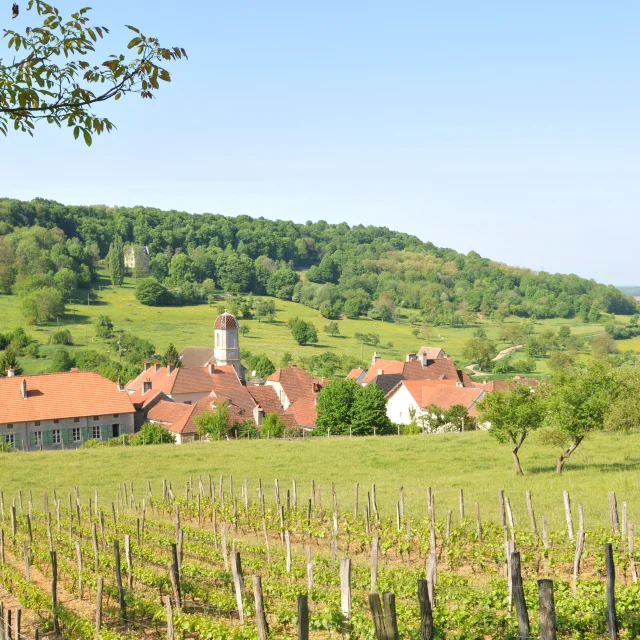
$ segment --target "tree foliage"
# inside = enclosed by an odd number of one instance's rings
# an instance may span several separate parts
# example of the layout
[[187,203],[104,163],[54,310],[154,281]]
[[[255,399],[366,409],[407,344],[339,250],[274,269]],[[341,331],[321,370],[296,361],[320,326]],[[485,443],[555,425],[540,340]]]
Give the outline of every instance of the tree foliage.
[[589,434],[604,428],[608,412],[618,396],[621,389],[620,379],[615,370],[609,363],[602,361],[593,361],[588,364],[560,369],[553,378],[548,401],[548,422],[551,427],[568,445],[559,457],[557,464],[557,472],[561,474],[566,461]]
[[[45,276],[66,267],[78,275],[78,287],[87,287],[95,276],[95,263],[106,256],[117,235],[128,245],[149,247],[151,274],[172,296],[171,304],[193,304],[209,299],[212,283],[231,293],[282,296],[316,309],[322,316],[355,318],[368,315],[392,320],[403,310],[409,310],[421,324],[450,325],[468,322],[475,314],[500,318],[513,314],[522,318],[578,317],[586,321],[597,321],[602,313],[631,314],[638,312],[635,302],[617,289],[571,275],[551,274],[510,267],[485,259],[473,251],[465,255],[424,242],[413,236],[373,226],[330,225],[322,221],[307,224],[207,214],[193,215],[184,212],[142,208],[69,207],[39,198],[29,203],[0,198],[0,291],[6,293],[36,273]],[[271,321],[275,314],[275,302],[260,300],[254,305],[257,319]],[[297,272],[306,270],[308,281],[298,280]],[[531,323],[524,322],[512,330],[525,330]],[[321,275],[308,278],[314,266]]]
[[81,136],[87,145],[91,145],[93,135],[111,131],[114,125],[108,118],[98,113],[98,106],[111,100],[117,100],[128,94],[136,94],[143,98],[153,98],[160,86],[160,82],[169,82],[171,78],[169,71],[161,65],[187,56],[181,47],[166,48],[161,46],[157,38],[144,36],[136,27],[127,25],[133,36],[126,48],[132,55],[123,52],[110,55],[100,63],[95,45],[109,34],[109,28],[89,24],[89,8],[83,8],[65,18],[57,8],[41,0],[28,0],[26,11],[20,14],[19,21],[27,19],[32,23],[21,30],[4,30],[4,37],[10,50],[16,51],[10,63],[0,58],[0,132],[6,135],[10,124],[17,130],[33,135],[36,123],[42,121],[71,129],[76,140]]
[[175,435],[160,424],[147,422],[141,427],[140,431],[129,439],[129,444],[133,446],[140,446],[175,443],[176,439]]
[[111,281],[114,286],[122,286],[125,275],[124,248],[122,240],[120,236],[116,236],[111,245],[106,259],[108,271]]
[[486,394],[481,402],[477,405],[481,421],[489,424],[489,434],[499,442],[511,444],[515,467],[518,474],[523,474],[519,458],[520,449],[529,434],[542,426],[545,420],[546,410],[544,395],[544,387],[533,388],[523,383],[512,383],[506,391],[496,391]]
[[217,440],[226,438],[230,431],[231,426],[231,422],[227,403],[215,404],[215,409],[205,411],[193,419],[197,426],[197,431],[199,435],[208,437],[212,440]]

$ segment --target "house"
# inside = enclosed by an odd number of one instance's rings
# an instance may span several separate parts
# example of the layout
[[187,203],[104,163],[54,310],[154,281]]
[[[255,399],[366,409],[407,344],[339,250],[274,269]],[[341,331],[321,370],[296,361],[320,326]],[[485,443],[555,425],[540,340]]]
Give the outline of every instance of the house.
[[439,347],[422,346],[419,350],[417,355],[421,356],[425,355],[428,360],[435,360],[441,358],[446,358],[450,357],[446,353],[443,348]]
[[405,361],[387,360],[381,358],[376,352],[373,356],[371,366],[360,383],[365,385],[370,383],[379,376],[390,375],[399,375],[405,380],[427,379],[438,380],[452,380],[459,382],[461,386],[466,386],[471,384],[469,377],[462,371],[456,369],[454,361],[449,357],[441,357],[430,360],[425,353],[420,354],[412,353],[407,354]]
[[361,367],[359,367],[351,370],[347,376],[347,379],[352,379],[356,381],[356,383],[361,384],[366,374],[366,370]]
[[387,395],[387,414],[390,420],[397,424],[409,424],[412,419],[412,413],[417,418],[424,414],[427,407],[434,405],[445,411],[456,405],[462,405],[473,416],[475,404],[483,397],[485,390],[471,387],[463,387],[454,380],[433,380],[421,379],[419,380],[401,380]]
[[203,367],[186,368],[182,367],[178,368],[171,364],[164,368],[160,362],[151,363],[146,361],[142,373],[136,378],[127,383],[126,388],[135,407],[142,410],[151,398],[161,393],[174,402],[193,404],[214,391],[226,390],[230,388],[244,389],[241,381],[232,365],[219,366],[213,363]]
[[117,385],[95,372],[82,372],[75,370],[69,372],[24,376],[16,376],[11,369],[7,378],[0,378],[0,439],[20,449],[31,450],[43,448],[52,449],[75,447],[90,439],[107,439],[133,433],[135,409],[123,385]]
[[316,380],[309,373],[295,365],[290,365],[289,367],[279,369],[269,376],[266,382],[266,386],[272,387],[275,391],[282,408],[286,411],[292,403],[298,400],[310,397],[314,394],[318,392],[321,387],[321,382]]
[[161,400],[147,412],[147,420],[152,423],[159,424],[175,435],[177,445],[178,444],[198,439],[197,430],[194,423],[191,419],[193,413],[196,405],[189,405],[182,403],[176,403],[169,400]]
[[147,246],[127,245],[124,250],[124,264],[126,268],[137,275],[144,275],[150,273],[150,254]]

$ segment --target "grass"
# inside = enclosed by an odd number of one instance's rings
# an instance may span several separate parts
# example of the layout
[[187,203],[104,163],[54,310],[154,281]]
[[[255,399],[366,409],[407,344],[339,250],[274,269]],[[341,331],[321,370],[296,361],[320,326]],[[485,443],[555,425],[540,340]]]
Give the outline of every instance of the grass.
[[[241,337],[242,348],[257,354],[266,354],[278,365],[285,350],[290,352],[295,360],[329,351],[336,353],[351,362],[369,363],[374,350],[378,351],[383,358],[403,360],[407,352],[415,351],[423,344],[442,346],[461,366],[467,364],[462,355],[466,341],[472,337],[478,326],[483,326],[489,338],[495,340],[498,348],[509,346],[499,342],[498,336],[501,324],[487,320],[479,320],[477,325],[463,328],[431,327],[427,338],[413,336],[410,318],[398,323],[386,323],[365,318],[356,320],[343,319],[339,321],[340,337],[330,337],[322,329],[328,322],[315,310],[297,303],[277,300],[277,315],[274,323],[262,323],[255,320],[242,320],[249,328],[249,335]],[[111,348],[108,343],[96,337],[94,320],[100,315],[108,315],[113,320],[116,331],[127,331],[151,340],[160,354],[164,352],[171,341],[179,349],[188,345],[204,346],[213,344],[213,323],[217,314],[217,306],[169,307],[164,308],[144,307],[134,297],[135,282],[129,277],[122,288],[112,288],[103,271],[96,289],[98,300],[89,305],[76,303],[68,305],[68,312],[60,321],[60,326],[70,330],[76,343],[75,350],[88,348],[106,352]],[[49,357],[56,347],[47,345],[51,334],[57,330],[57,324],[32,327],[27,330],[41,345],[41,358],[21,357],[24,372],[30,374],[48,371],[50,367]],[[285,323],[294,316],[313,321],[319,331],[319,344],[301,347],[294,341]],[[19,299],[15,296],[1,296],[0,301],[0,332],[6,332],[24,325],[19,308]],[[585,324],[575,320],[552,319],[536,322],[538,330],[548,326],[556,328],[569,323],[573,332],[588,338],[603,332],[603,326],[598,324]],[[376,333],[380,338],[380,345],[374,347],[360,344],[353,336],[357,333]],[[545,358],[537,361],[537,373],[548,373]],[[522,322],[517,318],[511,318],[505,322]],[[112,351],[109,355],[115,359],[117,354]],[[515,362],[525,356],[517,355]]]
[[472,514],[474,501],[479,502],[484,519],[498,519],[498,489],[505,489],[514,509],[516,519],[524,527],[528,521],[524,492],[531,489],[539,521],[545,514],[553,530],[561,529],[564,521],[562,490],[569,489],[575,508],[579,502],[584,506],[588,528],[608,523],[607,491],[616,491],[619,502],[628,501],[632,522],[640,503],[640,435],[599,434],[585,441],[567,464],[565,474],[560,477],[555,472],[556,449],[528,441],[523,448],[521,457],[526,476],[518,477],[514,474],[509,447],[497,444],[486,432],[429,436],[346,438],[308,438],[303,441],[237,441],[144,447],[91,449],[68,451],[3,454],[0,459],[0,490],[4,490],[5,504],[21,489],[37,496],[44,490],[67,492],[77,485],[86,499],[96,486],[105,499],[113,499],[120,482],[133,482],[140,495],[149,479],[156,494],[161,491],[162,478],[171,479],[176,495],[183,497],[185,482],[202,474],[233,476],[237,488],[246,476],[254,496],[258,478],[262,479],[268,497],[272,497],[273,479],[279,478],[282,494],[290,487],[290,479],[297,479],[300,499],[308,499],[311,478],[322,486],[323,505],[330,505],[331,482],[336,482],[341,508],[352,508],[354,482],[360,482],[361,506],[372,483],[377,483],[378,505],[388,516],[394,512],[399,488],[403,484],[408,514],[415,518],[425,516],[427,486],[434,488],[440,518],[450,507],[457,514],[459,488],[464,488],[467,511]]

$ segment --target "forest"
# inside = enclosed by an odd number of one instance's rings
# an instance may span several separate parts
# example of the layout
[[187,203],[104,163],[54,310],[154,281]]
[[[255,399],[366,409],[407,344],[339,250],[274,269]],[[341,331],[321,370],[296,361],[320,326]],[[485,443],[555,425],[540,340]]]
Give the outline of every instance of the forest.
[[[236,294],[270,295],[318,309],[324,317],[368,317],[391,322],[407,309],[414,310],[429,324],[462,326],[474,317],[573,318],[596,322],[602,313],[636,314],[636,302],[616,288],[573,275],[553,274],[512,267],[487,259],[472,251],[466,255],[383,227],[312,222],[302,224],[241,216],[233,218],[215,214],[195,214],[141,207],[67,206],[41,198],[28,202],[0,198],[0,294],[18,294],[24,298],[24,313],[30,323],[53,319],[75,288],[90,288],[98,263],[105,260],[115,286],[124,275],[122,252],[129,245],[149,248],[150,267],[140,274],[138,301],[148,305],[199,304],[219,289]],[[46,300],[45,309],[36,302]]]

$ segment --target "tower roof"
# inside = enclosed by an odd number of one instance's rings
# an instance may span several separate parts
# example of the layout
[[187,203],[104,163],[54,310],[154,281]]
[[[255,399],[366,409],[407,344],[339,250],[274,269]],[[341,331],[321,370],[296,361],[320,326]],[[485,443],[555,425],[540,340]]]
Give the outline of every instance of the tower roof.
[[217,330],[238,329],[238,324],[236,318],[231,314],[225,311],[223,314],[217,317],[214,325],[214,329]]

